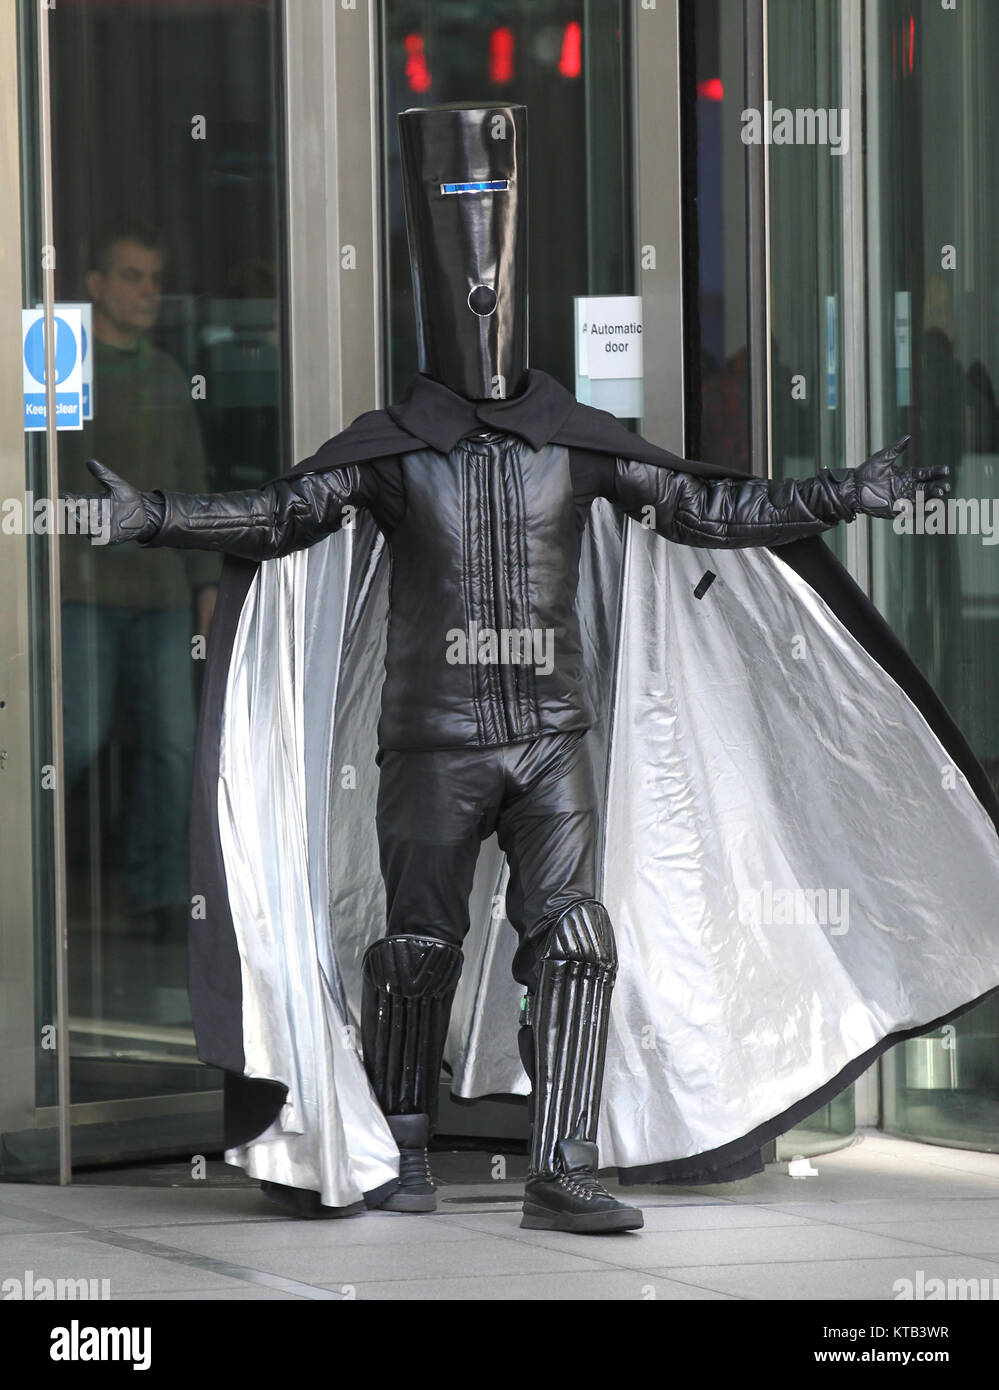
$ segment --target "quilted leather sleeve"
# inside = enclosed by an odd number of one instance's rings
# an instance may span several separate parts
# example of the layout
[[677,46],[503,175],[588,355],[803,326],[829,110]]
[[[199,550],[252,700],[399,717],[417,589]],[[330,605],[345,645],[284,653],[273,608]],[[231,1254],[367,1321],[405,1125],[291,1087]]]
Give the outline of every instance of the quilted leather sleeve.
[[669,539],[684,544],[716,548],[742,548],[787,543],[798,538],[818,534],[856,516],[857,510],[854,470],[821,469],[816,477],[799,480],[775,481],[753,477],[711,480],[670,468],[618,459],[614,470],[614,501],[623,511]]
[[370,487],[363,468],[352,466],[283,478],[255,489],[204,494],[186,494],[159,490],[149,495],[157,514],[162,507],[162,521],[155,535],[140,544],[150,547],[162,546],[220,551],[255,560],[274,558],[311,545],[339,528],[351,517],[350,509],[370,505]]

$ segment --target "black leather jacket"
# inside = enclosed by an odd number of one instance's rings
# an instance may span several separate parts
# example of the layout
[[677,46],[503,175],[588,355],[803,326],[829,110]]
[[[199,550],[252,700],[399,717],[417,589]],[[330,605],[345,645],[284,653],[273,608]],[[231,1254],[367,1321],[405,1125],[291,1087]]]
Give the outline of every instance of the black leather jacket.
[[390,614],[379,738],[382,749],[488,746],[531,739],[542,733],[588,728],[594,717],[585,693],[582,648],[575,608],[581,535],[592,501],[600,496],[673,542],[714,548],[774,545],[819,533],[857,514],[852,469],[796,481],[773,482],[753,477],[716,480],[549,443],[537,450],[516,434],[484,428],[461,439],[445,454],[429,446],[396,458],[282,478],[255,490],[196,496],[161,492],[163,522],[149,544],[221,550],[259,561],[285,555],[351,523],[356,508],[367,508],[387,540],[391,563]]

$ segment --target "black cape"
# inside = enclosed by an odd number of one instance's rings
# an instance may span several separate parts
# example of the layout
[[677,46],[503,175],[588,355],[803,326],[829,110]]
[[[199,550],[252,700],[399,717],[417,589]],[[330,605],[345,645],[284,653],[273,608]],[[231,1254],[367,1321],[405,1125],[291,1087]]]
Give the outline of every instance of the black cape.
[[[755,1041],[744,1046],[750,1080],[759,1079],[761,1093],[769,1089],[776,1057],[787,1058],[785,1082],[739,1119],[738,1080],[729,1081],[730,1091],[710,1099],[711,1120],[701,1124],[702,1089],[711,1084],[685,1076],[682,1085],[664,1061],[662,1074],[654,1071],[618,1107],[622,1114],[643,1103],[658,1090],[671,1092],[661,1119],[643,1137],[622,1132],[629,1126],[616,1113],[601,1124],[612,1132],[611,1148],[643,1161],[617,1162],[622,1182],[723,1182],[761,1171],[760,1146],[785,1131],[843,1090],[891,1045],[937,1027],[978,1004],[999,986],[999,945],[989,917],[982,913],[984,886],[999,876],[999,798],[959,728],[879,612],[819,537],[770,548],[766,558],[759,551],[691,551],[658,538],[638,534],[643,528],[603,516],[595,530],[589,597],[581,584],[581,602],[599,604],[608,576],[632,564],[627,598],[623,587],[617,592],[617,612],[605,605],[600,622],[583,615],[603,668],[596,679],[605,683],[597,693],[596,708],[603,714],[603,753],[609,799],[633,799],[627,825],[643,807],[632,791],[623,792],[620,771],[612,770],[627,757],[635,758],[630,742],[654,706],[648,703],[665,698],[658,675],[650,684],[642,674],[640,694],[630,673],[637,647],[650,649],[640,669],[655,665],[656,638],[635,638],[634,612],[647,610],[653,632],[663,617],[650,616],[664,586],[662,577],[647,576],[634,546],[649,546],[653,563],[662,563],[656,548],[685,554],[682,567],[665,586],[677,591],[669,611],[679,627],[678,614],[695,613],[700,622],[713,605],[728,598],[730,613],[746,614],[746,643],[767,625],[762,608],[757,612],[761,572],[764,585],[782,590],[785,613],[796,615],[806,599],[816,641],[831,642],[827,664],[819,675],[811,714],[801,708],[806,722],[828,704],[836,704],[838,720],[875,683],[888,725],[899,724],[900,748],[915,726],[929,759],[939,748],[941,765],[953,764],[958,788],[927,792],[925,772],[907,769],[898,787],[885,786],[880,806],[868,804],[870,825],[888,821],[900,795],[911,796],[913,785],[926,802],[924,826],[949,825],[963,844],[969,839],[965,821],[974,825],[973,867],[961,871],[977,886],[963,909],[976,917],[969,936],[946,947],[975,966],[917,1004],[894,999],[898,961],[878,958],[887,927],[888,934],[909,928],[891,923],[880,899],[868,912],[873,940],[864,947],[862,935],[833,943],[829,936],[809,946],[812,955],[787,965],[807,980],[827,944],[836,944],[839,956],[833,975],[843,966],[844,951],[863,949],[881,973],[865,976],[866,965],[847,964],[855,975],[856,994],[870,1002],[859,1011],[871,1016],[856,1030],[857,1004],[838,994],[817,1000],[811,1027],[840,1008],[848,1026],[839,1029],[836,1046],[826,1050],[808,1042],[807,1027],[802,1022],[798,1055],[773,1051],[771,1041],[760,1036],[758,1056],[754,1056]],[[267,969],[249,947],[236,918],[263,919],[265,912],[233,910],[234,886],[258,868],[231,849],[243,813],[240,796],[226,782],[221,760],[227,734],[227,692],[232,707],[237,648],[240,660],[250,671],[271,672],[285,638],[274,634],[276,609],[258,608],[256,649],[245,634],[239,638],[241,619],[246,619],[248,596],[257,596],[262,572],[296,557],[260,563],[226,555],[206,658],[197,746],[191,822],[191,888],[195,904],[189,951],[189,986],[198,1055],[204,1062],[226,1070],[225,1138],[230,1161],[243,1163],[252,1173],[322,1191],[329,1206],[373,1189],[388,1176],[384,1164],[360,1165],[361,1175],[345,1187],[316,1175],[311,1162],[280,1163],[274,1158],[279,1149],[282,1113],[298,1115],[290,1126],[300,1136],[309,1124],[301,1119],[302,1105],[289,1103],[290,1076],[303,1070],[291,1054],[303,1041],[296,1038],[294,1003],[283,1006],[291,1021],[284,1030],[284,1057],[279,1048],[248,1047],[247,1029],[262,1016],[257,987]],[[405,401],[388,409],[367,412],[291,471],[296,474],[366,463],[432,446],[445,452],[463,433],[485,424],[523,436],[534,448],[549,443],[680,469],[705,478],[744,478],[746,474],[713,465],[678,458],[625,428],[612,416],[578,402],[545,374],[532,370],[527,390],[520,397],[477,404],[464,401],[428,378],[416,378]],[[359,660],[367,673],[368,684],[377,665],[358,653],[369,639],[374,609],[367,595],[381,543],[373,527],[360,527],[348,569],[342,572],[337,600],[349,611],[330,669],[338,686],[338,725],[350,730],[351,722],[370,721],[370,704],[361,713],[347,664]],[[358,1009],[356,967],[363,944],[378,935],[377,884],[372,884],[363,927],[329,931],[319,949],[323,985],[353,1044]],[[503,1083],[479,1082],[469,1057],[482,1052],[482,1030],[474,1020],[489,1013],[474,989],[483,990],[483,973],[465,1003],[465,1019],[451,1039],[457,1095],[494,1094],[509,1090]],[[709,1038],[717,1018],[697,1029],[697,1008],[666,1030],[663,1052],[679,1060]],[[635,1076],[635,1058],[644,1066],[645,1058],[632,1050],[627,1021],[620,1028],[622,1059],[619,1069],[610,1065],[604,1091],[627,1090]],[[632,866],[643,870],[641,835],[634,840],[622,835],[620,812],[611,835],[619,841],[605,846],[610,878],[617,876],[624,856],[632,855]],[[689,678],[709,697],[725,673],[724,640],[743,641],[731,618],[713,667],[693,670]],[[782,773],[799,766],[803,778],[811,761],[807,739],[817,732],[797,721]],[[748,1003],[756,989],[759,961],[721,988],[723,1012],[742,991]],[[745,717],[759,723],[758,749],[774,745],[773,713],[753,695]],[[636,1000],[633,1023],[636,1036],[648,1011],[654,1033],[664,1014],[686,1006],[673,1000],[667,1010],[659,999]],[[684,934],[672,937],[673,926],[663,927],[661,945],[671,958],[685,958],[690,917],[685,917]],[[326,811],[332,843],[360,832],[353,816],[349,832],[343,818]],[[698,970],[715,957],[718,941],[706,933],[697,938]],[[756,1038],[754,1011],[730,1015],[735,1039],[749,1031]],[[328,1147],[327,1161],[334,1168],[352,1143],[350,1123],[337,1143]],[[687,643],[671,651],[682,680],[699,642]],[[687,1151],[670,1158],[666,1137],[690,1126],[681,1146]],[[666,885],[667,879],[654,877],[669,868],[669,852],[652,874],[651,898],[655,903],[655,882]],[[836,698],[830,694],[830,672],[852,693]],[[916,977],[926,975],[926,955],[912,959],[913,991]],[[511,1014],[502,1045],[510,1055],[516,1030]],[[313,765],[305,775],[311,782],[334,776],[327,767],[320,774]],[[647,960],[634,962],[635,978],[653,974]],[[310,603],[308,580],[297,579],[302,604]],[[268,1149],[268,1161],[255,1166],[248,1156]],[[785,680],[778,675],[773,688],[778,703],[782,699]],[[886,828],[883,854],[894,855],[890,828]],[[486,1040],[500,1046],[495,1016]],[[630,928],[619,943],[627,967]],[[239,686],[239,700],[245,704],[252,680]],[[808,1057],[824,1053],[817,1069],[809,1072]],[[730,938],[727,951],[741,952],[740,936]],[[795,680],[807,663],[785,666]],[[706,588],[705,575],[719,574],[721,583]],[[871,804],[874,793],[865,781],[861,797]],[[741,839],[741,830],[730,829],[728,846]],[[343,544],[343,536],[332,536],[321,545]],[[963,824],[958,826],[953,810],[956,796]],[[759,986],[773,1008],[772,988]],[[617,928],[614,902],[604,893]],[[934,845],[928,828],[924,854]],[[924,939],[932,940],[932,923],[925,926]],[[614,688],[607,689],[607,671],[613,672]],[[247,1000],[248,983],[253,982],[253,1000]],[[839,759],[852,776],[850,759]],[[286,924],[271,924],[279,936]],[[821,836],[821,814],[813,836]],[[686,914],[681,907],[671,921]]]

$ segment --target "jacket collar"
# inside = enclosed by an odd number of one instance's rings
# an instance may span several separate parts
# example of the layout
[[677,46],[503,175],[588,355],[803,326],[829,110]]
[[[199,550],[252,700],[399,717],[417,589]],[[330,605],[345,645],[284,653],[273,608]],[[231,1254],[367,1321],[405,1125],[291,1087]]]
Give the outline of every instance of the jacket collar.
[[505,399],[477,401],[467,399],[443,384],[423,374],[417,374],[410,383],[403,401],[387,408],[387,412],[402,429],[442,453],[448,453],[462,437],[484,426],[521,436],[537,451],[555,437],[576,405],[574,396],[549,375],[537,369],[530,368],[525,371],[520,388],[515,395]]

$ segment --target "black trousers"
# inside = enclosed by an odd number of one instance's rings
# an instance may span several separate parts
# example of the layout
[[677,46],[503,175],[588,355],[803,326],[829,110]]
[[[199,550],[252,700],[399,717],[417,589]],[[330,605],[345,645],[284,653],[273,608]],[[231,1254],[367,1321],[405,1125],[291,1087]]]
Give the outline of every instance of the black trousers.
[[542,735],[532,741],[488,748],[382,752],[376,824],[387,900],[387,935],[419,932],[461,946],[469,929],[468,903],[480,844],[495,831],[511,873],[506,899],[507,916],[520,938],[513,966],[514,979],[534,992],[548,931],[572,904],[596,898],[596,845],[598,828],[595,787],[585,731]]

